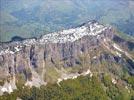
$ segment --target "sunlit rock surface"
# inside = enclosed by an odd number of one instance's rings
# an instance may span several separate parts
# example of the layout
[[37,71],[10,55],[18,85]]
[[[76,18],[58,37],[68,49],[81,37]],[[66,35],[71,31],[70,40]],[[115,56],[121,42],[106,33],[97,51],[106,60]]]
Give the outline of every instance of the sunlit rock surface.
[[[6,80],[8,78],[6,77],[11,77],[10,81],[14,80],[12,86],[10,82],[8,82],[4,81],[4,83],[0,88],[1,95],[4,91],[5,92],[11,93],[16,87],[15,85],[20,78],[17,78],[19,74],[24,82],[25,86],[30,86],[30,87],[34,86],[39,87],[42,85],[46,85],[49,81],[55,80],[59,83],[60,81],[65,80],[69,78],[74,79],[78,77],[80,75],[85,75],[83,76],[90,74],[91,78],[94,75],[92,71],[92,70],[97,69],[96,68],[92,66],[97,66],[94,64],[100,64],[100,65],[105,61],[111,63],[109,64],[115,63],[119,65],[126,66],[127,66],[128,71],[133,74],[134,73],[133,62],[133,57],[126,51],[128,50],[123,48],[119,45],[115,43],[113,43],[113,39],[115,36],[115,32],[112,27],[102,25],[95,21],[93,21],[84,24],[78,27],[65,30],[44,35],[40,38],[36,39],[26,39],[22,41],[15,41],[8,43],[1,43],[0,48],[0,80]],[[67,72],[68,67],[69,68],[76,68],[81,70],[75,72]],[[127,60],[122,59],[122,54],[126,56]],[[113,71],[106,66],[105,70],[111,71]],[[104,69],[99,71],[99,73],[103,73]],[[53,69],[55,72],[49,72]],[[56,73],[57,76],[54,76],[55,74]],[[98,50],[98,52],[94,51]],[[64,77],[62,76],[67,75]],[[120,70],[122,69],[121,67]]]

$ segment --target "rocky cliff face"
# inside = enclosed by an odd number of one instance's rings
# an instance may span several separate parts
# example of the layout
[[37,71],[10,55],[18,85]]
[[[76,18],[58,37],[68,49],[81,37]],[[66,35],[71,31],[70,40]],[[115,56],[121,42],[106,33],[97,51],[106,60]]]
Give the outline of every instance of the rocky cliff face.
[[[118,46],[116,39],[118,36],[115,35],[115,31],[110,27],[102,25],[94,21],[93,22],[89,22],[82,25],[78,27],[49,34],[45,35],[38,39],[28,39],[21,41],[17,42],[5,43],[1,43],[0,48],[0,79],[2,84],[0,88],[1,94],[4,92],[11,92],[18,87],[15,85],[21,81],[23,83],[27,86],[34,86],[38,87],[43,84],[45,85],[46,83],[59,81],[68,77],[69,75],[78,76],[88,70],[92,74],[96,72],[98,73],[111,72],[111,74],[116,74],[121,75],[121,71],[125,68],[132,74],[134,73],[134,63],[133,56],[128,53],[129,48],[126,44],[124,49],[120,43]],[[134,50],[132,41],[131,51]],[[116,68],[115,67],[116,65],[121,66]]]

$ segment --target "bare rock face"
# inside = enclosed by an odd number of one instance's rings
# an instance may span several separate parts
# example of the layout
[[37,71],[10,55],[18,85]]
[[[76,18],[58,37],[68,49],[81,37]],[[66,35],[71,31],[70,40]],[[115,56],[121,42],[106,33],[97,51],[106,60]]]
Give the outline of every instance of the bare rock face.
[[[21,41],[17,41],[9,43],[1,43],[0,48],[0,80],[4,80],[4,82],[8,80],[10,84],[10,81],[13,81],[15,85],[20,78],[20,75],[23,81],[25,81],[25,85],[38,87],[43,84],[46,84],[47,80],[47,78],[46,80],[47,75],[46,73],[50,74],[49,69],[55,69],[57,73],[60,73],[59,78],[62,72],[63,75],[66,72],[62,71],[61,73],[62,69],[78,67],[78,66],[91,67],[95,62],[95,64],[99,64],[103,61],[107,59],[112,61],[110,62],[114,62],[118,63],[123,62],[125,65],[125,61],[121,58],[121,54],[126,54],[126,55],[130,60],[131,58],[132,60],[131,55],[125,53],[127,52],[118,47],[114,47],[114,43],[112,42],[114,35],[115,37],[114,30],[110,27],[104,26],[94,21],[93,22],[89,22],[78,27],[49,34],[43,36],[39,39],[28,39]],[[103,54],[105,53],[100,51],[105,51],[110,54],[109,55]],[[133,70],[132,66],[134,65],[129,65],[129,69]],[[4,92],[6,92],[5,91],[1,85],[0,89]],[[100,50],[98,52],[94,52],[98,50]],[[114,57],[119,56],[116,58]],[[13,87],[12,85],[11,88]]]

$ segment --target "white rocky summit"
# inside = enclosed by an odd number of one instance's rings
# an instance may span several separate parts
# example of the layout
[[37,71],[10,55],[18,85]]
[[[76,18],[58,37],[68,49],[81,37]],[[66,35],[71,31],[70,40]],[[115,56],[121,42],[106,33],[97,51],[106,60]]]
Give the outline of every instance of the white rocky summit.
[[62,43],[69,42],[73,42],[83,37],[84,36],[88,35],[89,36],[96,36],[100,34],[101,33],[103,33],[101,32],[105,30],[109,27],[106,27],[96,22],[95,23],[89,22],[89,23],[84,25],[80,27],[68,29],[69,30],[65,30],[58,32],[56,32],[42,36],[42,38],[38,41],[41,43],[45,43],[49,42],[54,43]]
[[14,51],[9,50],[9,48],[4,49],[3,47],[0,51],[0,55],[3,55],[8,53],[10,54],[14,54],[14,53],[19,51],[21,50],[23,46],[30,46],[30,45],[38,43],[39,44],[54,43],[58,43],[73,42],[85,36],[97,36],[97,38],[99,37],[102,32],[109,28],[109,27],[104,26],[100,24],[99,23],[94,21],[95,22],[89,22],[80,26],[80,27],[73,28],[66,30],[61,31],[52,33],[45,35],[44,35],[39,39],[37,39],[37,40],[33,38],[34,39],[27,39],[23,41],[19,42],[16,42],[17,45],[14,46]]

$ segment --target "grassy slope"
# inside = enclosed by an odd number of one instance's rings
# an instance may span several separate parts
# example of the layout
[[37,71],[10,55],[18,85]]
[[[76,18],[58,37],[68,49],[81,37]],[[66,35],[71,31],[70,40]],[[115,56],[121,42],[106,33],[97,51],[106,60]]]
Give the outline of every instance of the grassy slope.
[[[113,100],[130,100],[133,98],[133,94],[134,92],[129,86],[128,89],[124,88],[124,86],[123,84],[119,82],[115,85],[112,84],[110,75],[105,75],[104,73],[102,80],[98,79],[97,76],[92,77],[92,78],[88,76],[84,77],[78,77],[78,79],[72,80],[70,80],[64,81],[59,84],[61,84],[60,88],[57,84],[50,84],[46,86],[41,86],[41,88],[36,88],[34,87],[30,89],[28,87],[20,88],[9,95],[10,94],[5,93],[5,95],[0,97],[0,100],[16,100],[17,96],[18,97],[22,98],[22,100],[59,100],[90,100],[88,99],[97,100],[107,100],[110,98]],[[130,80],[132,81],[132,79]],[[134,83],[130,83],[132,84]]]
[[126,34],[122,32],[118,31],[117,30],[117,35],[122,38],[128,41],[130,41],[134,42],[134,37]]

